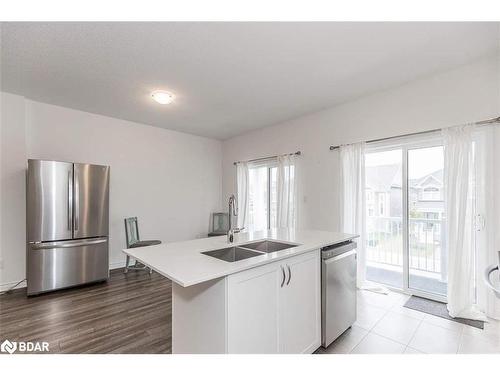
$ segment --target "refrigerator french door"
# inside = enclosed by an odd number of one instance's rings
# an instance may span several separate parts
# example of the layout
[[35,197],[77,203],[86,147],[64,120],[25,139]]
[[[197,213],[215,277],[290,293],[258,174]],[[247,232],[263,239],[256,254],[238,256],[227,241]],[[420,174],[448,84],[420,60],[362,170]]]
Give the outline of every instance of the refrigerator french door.
[[109,275],[108,256],[109,208],[109,166],[29,159],[28,163],[27,182],[27,295],[36,294],[91,282],[107,279]]

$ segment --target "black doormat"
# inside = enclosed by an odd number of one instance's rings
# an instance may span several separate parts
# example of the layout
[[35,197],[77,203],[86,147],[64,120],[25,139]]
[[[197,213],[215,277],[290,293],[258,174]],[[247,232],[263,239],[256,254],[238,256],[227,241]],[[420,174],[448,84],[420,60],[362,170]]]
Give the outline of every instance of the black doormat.
[[454,318],[450,317],[445,303],[439,302],[415,296],[411,296],[409,300],[405,303],[404,307],[422,312],[443,318],[460,323],[472,326],[480,329],[484,329],[484,322],[482,321],[460,318]]

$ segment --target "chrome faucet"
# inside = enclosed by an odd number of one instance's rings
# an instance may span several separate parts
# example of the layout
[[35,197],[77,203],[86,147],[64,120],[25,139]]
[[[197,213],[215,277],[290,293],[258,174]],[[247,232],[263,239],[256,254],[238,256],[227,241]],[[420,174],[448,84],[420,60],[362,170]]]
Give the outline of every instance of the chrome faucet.
[[244,227],[242,228],[232,228],[232,218],[233,214],[236,218],[238,215],[238,211],[237,202],[235,197],[233,193],[229,199],[229,204],[228,219],[229,229],[227,233],[227,237],[228,243],[233,243],[234,239],[234,233],[238,233],[244,229]]

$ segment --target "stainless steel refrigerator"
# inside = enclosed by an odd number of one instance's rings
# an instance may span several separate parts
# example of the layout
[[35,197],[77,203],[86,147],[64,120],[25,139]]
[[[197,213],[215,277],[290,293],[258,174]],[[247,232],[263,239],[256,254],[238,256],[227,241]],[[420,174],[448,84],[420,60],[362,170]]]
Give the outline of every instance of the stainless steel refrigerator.
[[109,278],[108,251],[109,213],[109,182],[110,170],[109,166],[29,159],[28,163],[27,184],[27,294],[31,295]]

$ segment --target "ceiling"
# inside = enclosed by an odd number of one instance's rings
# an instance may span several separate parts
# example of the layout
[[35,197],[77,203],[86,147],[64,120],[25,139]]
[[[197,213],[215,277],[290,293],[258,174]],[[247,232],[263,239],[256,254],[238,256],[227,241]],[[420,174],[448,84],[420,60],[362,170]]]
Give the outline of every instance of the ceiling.
[[[199,23],[2,23],[2,90],[25,96],[34,100],[213,138],[224,139],[331,106],[428,75],[443,71],[496,52],[499,45],[499,23]],[[177,96],[173,105],[162,106],[150,100],[150,92],[156,89],[167,89]]]

